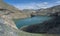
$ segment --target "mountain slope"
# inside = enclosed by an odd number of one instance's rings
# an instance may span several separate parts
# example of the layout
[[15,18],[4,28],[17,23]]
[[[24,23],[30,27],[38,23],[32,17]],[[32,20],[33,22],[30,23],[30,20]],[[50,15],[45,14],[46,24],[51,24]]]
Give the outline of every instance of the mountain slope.
[[38,14],[43,15],[41,14],[45,15],[49,15],[51,13],[60,12],[60,5],[56,5],[58,6],[54,6],[46,9],[40,9],[36,12],[38,12]]
[[[0,12],[2,10],[2,12],[4,12],[4,13],[8,13],[8,15],[5,15],[12,18],[18,19],[18,18],[25,18],[30,16],[27,16],[27,14],[24,13],[22,13],[22,11],[16,8],[15,7],[4,2],[2,0],[0,0]],[[9,13],[8,12],[9,12]]]

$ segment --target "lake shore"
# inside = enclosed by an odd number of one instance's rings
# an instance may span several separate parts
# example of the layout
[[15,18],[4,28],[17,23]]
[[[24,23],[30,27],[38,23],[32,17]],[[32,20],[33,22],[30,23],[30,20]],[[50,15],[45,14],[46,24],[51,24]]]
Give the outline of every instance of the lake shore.
[[44,22],[39,24],[33,25],[31,25],[27,27],[22,28],[21,30],[32,33],[40,33],[53,34],[60,34],[60,16],[57,17],[51,20],[47,21]]

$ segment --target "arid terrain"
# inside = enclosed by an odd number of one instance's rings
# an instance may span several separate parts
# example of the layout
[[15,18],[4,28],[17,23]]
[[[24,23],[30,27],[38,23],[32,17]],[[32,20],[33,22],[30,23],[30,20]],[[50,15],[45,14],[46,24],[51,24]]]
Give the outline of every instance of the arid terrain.
[[[49,36],[47,35],[49,34],[33,34],[36,33],[42,33],[40,32],[49,33],[56,33],[54,34],[58,33],[59,35],[60,31],[60,26],[59,28],[60,22],[60,5],[54,6],[46,9],[42,9],[32,10],[26,10],[28,11],[24,10],[20,10],[17,8],[15,8],[15,7],[4,2],[2,1],[4,0],[0,0],[0,36]],[[28,18],[29,16],[31,19],[31,15],[37,16],[35,15],[40,16],[42,15],[47,16],[51,16],[56,17],[56,19],[54,18],[51,22],[51,20],[41,23],[38,24],[40,25],[32,25],[25,28],[22,28],[21,30],[17,28],[13,20],[14,19]],[[56,35],[49,35],[50,36],[58,36]],[[56,14],[54,13],[58,13],[58,17]],[[30,29],[30,31],[27,30]],[[32,13],[29,13],[30,12]],[[52,24],[53,24],[53,25],[52,26]],[[48,27],[48,28],[47,29],[47,27]],[[31,31],[31,29],[32,29],[32,30]],[[26,32],[25,33],[25,31],[26,31]],[[30,32],[32,33],[29,33]]]

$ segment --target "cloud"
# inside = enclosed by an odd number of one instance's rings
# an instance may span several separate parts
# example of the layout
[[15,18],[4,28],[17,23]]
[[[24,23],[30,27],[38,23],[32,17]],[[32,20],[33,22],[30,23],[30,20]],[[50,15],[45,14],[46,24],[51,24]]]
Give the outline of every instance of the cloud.
[[56,3],[55,1],[56,5],[60,5],[60,1],[56,1]]
[[58,3],[60,3],[60,1],[55,2]]
[[19,4],[13,5],[16,7],[20,9],[31,9],[35,8],[35,7],[34,3],[29,3],[27,4]]
[[14,6],[20,9],[37,9],[42,8],[46,8],[48,4],[48,2],[38,3],[32,2],[34,3],[22,4],[15,4]]
[[39,8],[47,8],[49,3],[47,2],[41,2],[43,3],[38,3],[35,5]]
[[60,3],[60,1],[57,1],[53,3],[45,2],[40,2],[36,3],[36,2],[31,3],[19,4],[18,4],[13,5],[21,10],[22,9],[38,9],[43,8],[47,8],[51,7],[55,5],[59,5]]

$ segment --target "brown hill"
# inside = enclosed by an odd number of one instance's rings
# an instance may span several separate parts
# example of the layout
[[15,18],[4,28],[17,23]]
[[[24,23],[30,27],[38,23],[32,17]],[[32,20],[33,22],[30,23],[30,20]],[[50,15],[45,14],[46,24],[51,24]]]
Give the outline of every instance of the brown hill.
[[13,6],[6,3],[1,0],[0,1],[0,9],[1,13],[0,11],[1,14],[2,12],[9,15],[5,15],[12,18],[17,18],[15,19],[19,18],[23,18],[30,17],[26,15],[28,14],[22,13],[21,14],[21,10],[18,9]]

